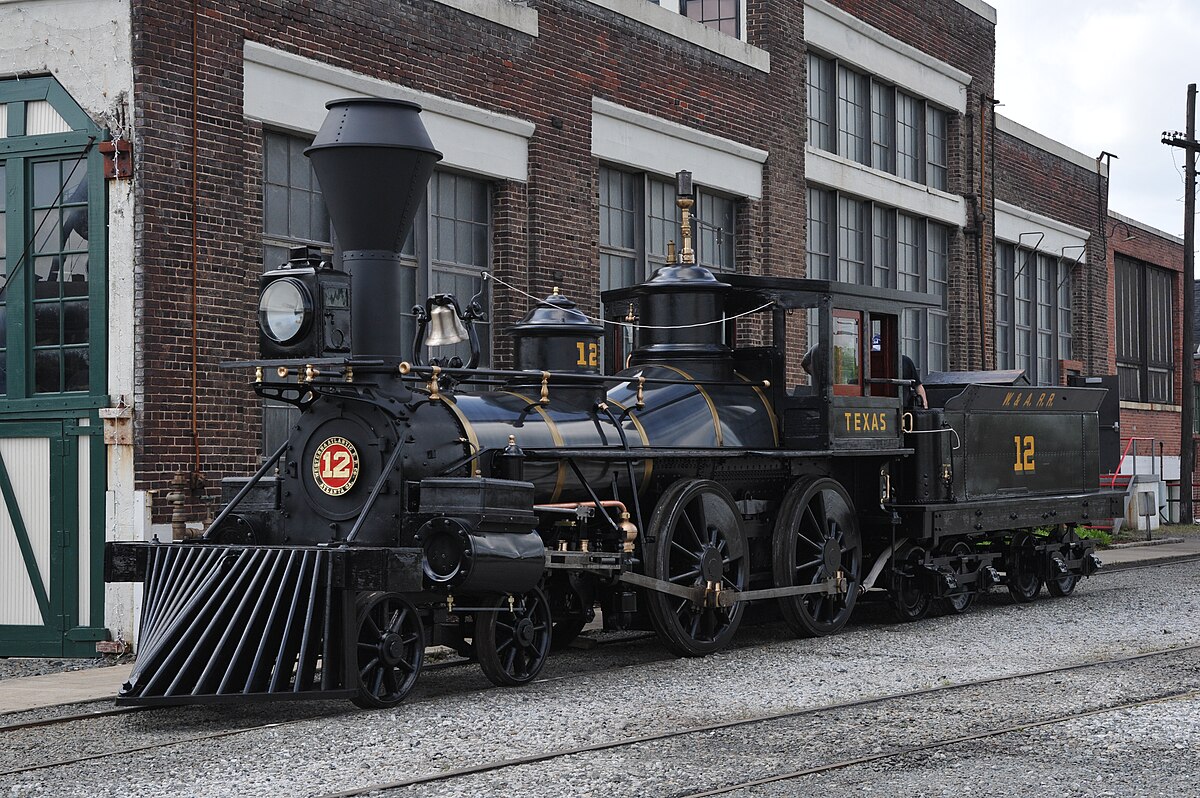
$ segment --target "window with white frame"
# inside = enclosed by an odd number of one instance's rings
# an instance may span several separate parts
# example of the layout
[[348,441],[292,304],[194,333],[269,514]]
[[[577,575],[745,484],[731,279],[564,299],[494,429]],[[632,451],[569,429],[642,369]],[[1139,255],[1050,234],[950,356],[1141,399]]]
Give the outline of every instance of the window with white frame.
[[[682,246],[680,229],[681,215],[676,203],[675,181],[647,174],[627,172],[609,167],[601,167],[599,177],[600,253],[601,289],[605,290],[630,285],[648,278],[653,271],[666,263],[668,243],[674,240],[677,250]],[[698,263],[715,271],[730,271],[734,265],[735,223],[735,200],[697,186],[696,203],[693,207],[692,225],[693,243]]]
[[1174,297],[1175,277],[1172,272],[1118,254],[1115,259],[1117,356],[1121,400],[1155,403],[1170,403],[1174,401],[1173,386],[1174,363],[1173,350]]
[[[741,34],[741,0],[678,0],[680,13],[692,19],[732,37],[739,38]],[[668,0],[664,0],[663,5],[666,5]]]
[[997,242],[994,270],[994,315],[996,367],[1002,369],[1022,369],[1034,384],[1052,385],[1060,383],[1059,361],[1072,358],[1071,262],[1004,242]]
[[948,275],[951,228],[937,222],[903,212],[891,207],[810,185],[808,189],[808,208],[807,275],[814,279],[836,279],[843,282],[931,294],[941,300],[941,308],[905,310],[901,320],[901,348],[923,371],[940,371],[949,369]]
[[833,58],[810,52],[808,56],[808,140],[812,146],[893,175],[945,191],[948,184],[948,141],[949,115],[946,110],[877,78],[857,71]]

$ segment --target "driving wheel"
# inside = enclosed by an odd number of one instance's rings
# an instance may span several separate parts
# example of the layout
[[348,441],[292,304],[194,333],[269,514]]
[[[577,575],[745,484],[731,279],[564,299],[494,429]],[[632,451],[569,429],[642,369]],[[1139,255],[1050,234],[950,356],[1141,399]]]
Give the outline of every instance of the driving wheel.
[[792,486],[781,505],[773,534],[774,582],[777,587],[784,587],[820,584],[840,574],[845,591],[836,593],[818,592],[784,597],[778,600],[782,615],[795,634],[806,637],[830,635],[840,630],[849,619],[857,598],[861,581],[862,552],[857,518],[850,498],[840,483],[832,479],[819,478],[798,482]]
[[700,588],[700,600],[647,590],[647,603],[652,624],[663,643],[674,653],[681,656],[702,656],[720,650],[731,640],[742,619],[744,603],[739,602],[727,607],[719,606],[717,599],[722,591],[746,589],[748,577],[745,535],[737,506],[726,488],[715,482],[704,480],[681,480],[670,487],[659,500],[648,525],[649,536],[657,541],[649,568],[652,577],[686,588]]

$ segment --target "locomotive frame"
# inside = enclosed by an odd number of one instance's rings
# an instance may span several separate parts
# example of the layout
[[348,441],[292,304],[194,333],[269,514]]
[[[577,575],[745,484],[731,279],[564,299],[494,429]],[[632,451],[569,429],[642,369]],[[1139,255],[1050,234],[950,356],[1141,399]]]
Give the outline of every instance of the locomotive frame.
[[[350,271],[351,354],[329,357],[323,337],[306,355],[236,364],[254,370],[256,393],[302,409],[292,436],[251,477],[224,480],[226,506],[198,541],[108,544],[106,580],[145,582],[138,663],[117,701],[134,704],[343,696],[370,708],[401,702],[419,678],[426,645],[444,645],[476,660],[493,683],[517,686],[536,677],[554,645],[571,641],[601,608],[605,628],[653,628],[670,651],[686,656],[708,655],[730,644],[751,601],[772,603],[794,634],[819,637],[842,629],[861,595],[885,596],[901,620],[920,619],[934,603],[963,613],[979,593],[1002,584],[1018,602],[1035,599],[1042,585],[1062,596],[1099,566],[1091,542],[1078,540],[1072,526],[1118,515],[1121,493],[1098,490],[1097,409],[1103,389],[971,386],[939,408],[908,407],[899,344],[901,309],[933,304],[927,296],[814,280],[713,273],[695,264],[690,245],[690,180],[681,180],[682,252],[645,283],[603,295],[609,318],[639,315],[636,346],[623,347],[618,327],[596,324],[555,291],[514,328],[515,369],[478,369],[450,360],[402,361],[392,296],[400,242],[437,157],[410,103],[358,99],[330,103],[330,118],[310,149]],[[421,310],[416,350],[453,339],[481,315],[472,301],[465,312],[452,297],[434,297]],[[810,345],[811,380],[789,385],[786,354],[797,338]],[[347,282],[345,272],[314,266],[302,255],[305,280]],[[771,331],[771,345],[738,346],[743,325]],[[602,373],[601,350],[626,367]],[[413,185],[390,201],[378,186]],[[264,286],[290,276],[286,267],[264,277]],[[379,179],[380,163],[393,171],[396,181]]]

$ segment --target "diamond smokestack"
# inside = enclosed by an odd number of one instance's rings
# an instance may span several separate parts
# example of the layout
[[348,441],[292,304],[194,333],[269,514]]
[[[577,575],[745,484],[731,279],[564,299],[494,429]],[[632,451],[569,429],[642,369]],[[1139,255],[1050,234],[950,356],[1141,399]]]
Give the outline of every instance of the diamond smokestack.
[[312,145],[305,152],[312,162],[341,248],[344,268],[351,273],[352,355],[372,357],[400,357],[403,321],[400,252],[424,195],[435,164],[443,156],[433,146],[420,117],[420,106],[405,101],[367,98],[352,98],[327,102],[329,112]]

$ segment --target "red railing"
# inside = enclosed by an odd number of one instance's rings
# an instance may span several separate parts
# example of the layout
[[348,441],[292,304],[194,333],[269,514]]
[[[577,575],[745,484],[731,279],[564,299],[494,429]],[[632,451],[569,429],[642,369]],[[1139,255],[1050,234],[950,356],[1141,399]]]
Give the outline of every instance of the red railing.
[[1134,467],[1133,476],[1136,476],[1137,450],[1136,442],[1141,441],[1146,441],[1150,443],[1150,456],[1153,457],[1155,438],[1134,436],[1127,439],[1125,447],[1118,464],[1117,468],[1112,475],[1109,488],[1114,489],[1122,471],[1123,465],[1132,447],[1134,460]]

